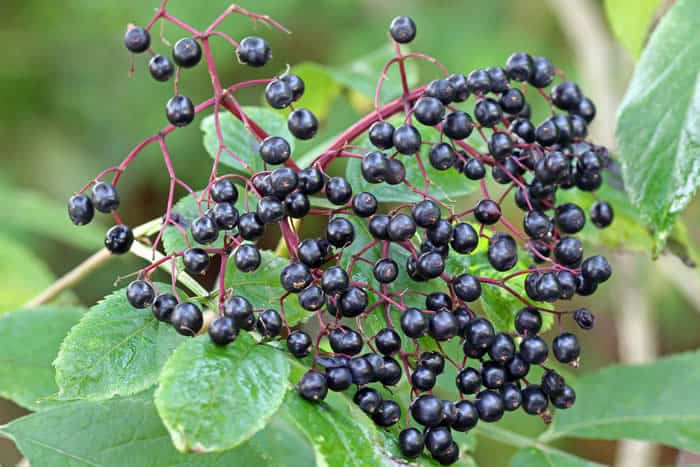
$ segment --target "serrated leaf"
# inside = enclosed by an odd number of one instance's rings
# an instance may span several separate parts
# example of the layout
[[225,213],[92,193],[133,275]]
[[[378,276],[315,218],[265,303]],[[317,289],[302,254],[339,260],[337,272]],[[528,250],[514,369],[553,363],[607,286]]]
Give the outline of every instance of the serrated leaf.
[[540,448],[532,447],[520,449],[512,458],[510,462],[510,467],[593,467],[602,465],[571,455],[559,450],[549,449],[545,447]]
[[[466,196],[478,189],[478,182],[467,179],[464,175],[453,169],[442,171],[433,168],[430,164],[428,155],[431,145],[423,145],[421,151],[421,160],[424,166],[429,182],[428,193],[449,205],[455,205],[455,199]],[[371,184],[364,179],[361,172],[361,159],[349,159],[346,169],[346,177],[353,187],[355,193],[367,191],[375,195],[380,202],[413,203],[423,200],[423,196],[413,191],[403,184],[393,186],[386,183],[376,184]],[[404,164],[406,171],[406,180],[414,187],[419,190],[423,190],[425,179],[420,169],[416,156],[408,156],[398,155],[399,160]],[[420,131],[423,141],[440,142],[440,133],[434,128],[416,124],[416,128]],[[368,149],[373,147],[365,134],[353,143]]]
[[314,463],[313,451],[305,437],[294,430],[286,420],[274,419],[266,428],[238,448],[221,453],[196,454],[182,454],[173,447],[167,432],[159,418],[150,391],[127,398],[118,398],[101,402],[82,401],[64,404],[52,410],[31,415],[16,420],[1,429],[0,433],[14,440],[22,453],[32,465],[59,467],[90,466],[170,466],[175,467],[196,466],[219,467],[267,465],[282,467],[306,467]]
[[[607,17],[613,31],[619,40],[635,59],[639,57],[647,37],[654,14],[657,10],[659,6],[659,0],[605,0],[604,4]],[[634,10],[634,14],[629,13]]]
[[[157,321],[149,309],[137,310],[127,302],[125,289],[120,289],[105,298],[90,309],[70,332],[61,345],[59,353],[54,363],[56,370],[56,382],[59,388],[57,398],[62,400],[79,399],[97,400],[110,398],[116,395],[128,395],[137,393],[153,385],[156,381],[161,368],[172,352],[185,338],[177,334],[171,326]],[[154,284],[159,291],[170,291],[170,286],[163,284]]]
[[282,353],[266,345],[259,345],[247,334],[243,333],[231,344],[225,347],[216,347],[206,335],[189,340],[174,353],[163,369],[155,396],[156,406],[176,448],[183,452],[218,452],[236,447],[264,428],[282,404],[288,385],[289,363]]
[[54,370],[52,363],[66,334],[80,319],[84,310],[76,307],[43,307],[32,309],[21,309],[6,314],[0,318],[0,396],[11,400],[26,408],[36,411],[54,407],[52,403],[43,399],[56,393],[58,389],[55,382]]
[[[548,441],[568,436],[584,438],[619,439],[636,439],[653,441],[695,452],[700,452],[700,410],[694,390],[700,383],[700,352],[689,352],[662,359],[648,364],[632,366],[615,365],[578,379],[575,388],[577,395],[576,404],[572,410],[558,411],[549,430],[540,439]],[[610,388],[614,388],[615,397],[610,397]]]
[[0,313],[17,309],[39,293],[53,282],[53,275],[45,264],[27,247],[2,233],[0,233],[0,255],[3,259],[0,263],[0,276],[4,278],[3,284],[0,288]]
[[[252,303],[255,308],[262,309],[270,308],[280,311],[279,298],[287,292],[281,286],[279,277],[282,270],[289,263],[287,259],[277,256],[269,251],[261,250],[261,266],[257,271],[246,273],[237,269],[234,262],[230,261],[227,265],[225,280],[226,287],[232,289],[234,295],[240,295],[245,297]],[[284,301],[284,312],[288,325],[293,326],[308,319],[313,314],[300,307],[296,294],[291,294]]]
[[[416,461],[405,459],[399,452],[395,443],[387,443],[387,435],[376,426],[367,415],[363,412],[343,394],[330,391],[323,403],[315,404],[306,401],[295,391],[289,391],[279,416],[287,415],[308,438],[316,448],[317,454],[321,459],[317,464],[333,466],[340,465],[348,467],[357,466],[436,465],[428,456],[422,456]],[[290,379],[294,384],[299,379],[306,369],[293,361]],[[465,462],[472,458],[468,456],[463,457]],[[456,465],[471,465],[468,463],[459,463]]]
[[[220,112],[220,125],[224,143],[231,149],[235,155],[246,163],[256,173],[265,170],[264,162],[258,153],[259,144],[256,138],[244,126],[238,119],[228,112]],[[292,149],[292,153],[294,156],[294,138],[289,132],[285,117],[272,109],[262,107],[246,106],[243,111],[270,135],[283,137],[288,141]],[[219,141],[216,130],[214,115],[210,115],[202,120],[201,128],[204,134],[204,147],[211,157],[215,157],[219,148]],[[251,173],[228,153],[223,151],[220,158],[220,163],[232,169],[236,172],[248,175]]]
[[690,202],[700,181],[700,82],[697,77],[700,67],[700,43],[695,39],[700,23],[697,3],[692,0],[679,0],[662,20],[652,35],[636,69],[618,115],[616,135],[622,161],[624,179],[631,201],[640,208],[642,217],[655,233],[656,251],[661,249],[676,218]]

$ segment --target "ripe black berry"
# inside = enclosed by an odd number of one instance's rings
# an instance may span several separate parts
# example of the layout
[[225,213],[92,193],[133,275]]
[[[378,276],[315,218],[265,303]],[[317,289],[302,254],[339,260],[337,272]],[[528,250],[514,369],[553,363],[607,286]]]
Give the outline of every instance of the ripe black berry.
[[499,103],[504,112],[509,114],[516,115],[524,108],[525,103],[525,99],[522,93],[519,89],[515,88],[510,88],[500,96]]
[[296,219],[300,219],[306,216],[311,209],[310,202],[307,196],[300,192],[296,191],[289,194],[284,200],[284,205],[288,216]]
[[368,297],[366,292],[360,288],[356,287],[349,287],[341,296],[338,302],[338,308],[342,315],[347,318],[356,317],[364,312],[368,304]]
[[581,100],[583,99],[583,95],[577,85],[570,81],[564,81],[553,87],[551,92],[552,102],[559,108],[563,110],[576,110],[580,104]]
[[413,401],[410,407],[412,417],[420,424],[427,427],[433,427],[439,425],[442,420],[442,401],[438,398],[432,395],[421,395]]
[[512,269],[517,262],[517,247],[514,239],[510,236],[506,234],[494,234],[490,240],[487,254],[489,262],[497,271],[506,271]]
[[488,389],[478,394],[475,403],[480,419],[485,422],[494,422],[499,420],[503,416],[505,408],[503,399],[499,393],[493,390]]
[[466,76],[462,74],[451,74],[447,79],[450,83],[454,89],[454,93],[453,102],[463,102],[467,100],[469,96],[469,89]]
[[183,263],[187,272],[193,274],[201,274],[205,272],[209,265],[210,259],[207,252],[200,248],[189,248],[183,252]]
[[505,162],[506,158],[512,154],[513,148],[513,140],[507,133],[501,132],[494,132],[491,136],[488,144],[489,152],[497,161],[502,163]]
[[424,444],[424,439],[421,430],[411,427],[403,430],[399,433],[398,441],[400,450],[403,455],[409,458],[416,458],[423,452]]
[[406,171],[405,167],[403,163],[397,159],[387,159],[387,170],[385,176],[385,180],[387,184],[392,185],[396,185],[402,183],[405,179],[406,175]]
[[259,153],[263,160],[269,164],[276,165],[281,164],[288,160],[291,154],[291,148],[288,142],[284,138],[276,136],[269,136],[260,144]]
[[399,421],[401,416],[401,410],[399,405],[395,401],[389,400],[383,400],[379,408],[372,417],[373,421],[379,426],[384,427],[388,427],[393,425]]
[[470,224],[464,223],[459,223],[454,228],[452,232],[452,237],[450,241],[450,245],[453,250],[461,254],[469,254],[478,246],[479,237],[475,229]]
[[277,198],[273,196],[265,196],[259,200],[256,210],[256,213],[259,219],[265,224],[271,224],[280,222],[284,218],[286,211],[284,204]]
[[540,300],[545,301],[552,302],[560,298],[561,287],[558,281],[557,274],[553,272],[543,272],[537,280],[536,287],[537,294]]
[[502,387],[506,380],[506,371],[499,363],[491,361],[483,362],[480,374],[481,376],[482,383],[486,388],[495,389]]
[[466,164],[464,168],[464,173],[466,177],[472,180],[478,180],[483,179],[486,173],[484,168],[483,163],[476,159],[469,159]]
[[452,437],[449,428],[441,426],[430,428],[425,432],[425,445],[432,454],[435,455],[443,451],[449,447],[452,442]]
[[540,331],[542,324],[542,320],[540,312],[536,309],[527,307],[520,310],[516,315],[514,325],[518,333],[525,336],[531,336],[535,335]]
[[446,136],[451,139],[462,140],[468,137],[471,133],[474,126],[471,118],[467,113],[460,111],[454,111],[446,115],[443,123],[442,128]]
[[326,238],[330,244],[338,248],[344,248],[353,242],[355,235],[354,228],[351,222],[342,217],[334,217],[328,224],[326,228]]
[[275,310],[267,309],[260,314],[256,323],[256,328],[259,334],[264,338],[270,338],[278,336],[283,326],[281,315]]
[[385,355],[390,355],[398,351],[401,347],[401,339],[398,333],[392,329],[386,328],[378,332],[375,337],[375,344],[379,352]]
[[511,55],[507,60],[505,70],[509,78],[518,81],[526,81],[530,80],[533,74],[533,67],[534,69],[533,61],[529,54],[523,52],[519,52]]
[[546,394],[541,389],[541,388],[535,385],[529,385],[522,390],[522,407],[526,413],[534,415],[540,415],[547,409],[548,401]]
[[496,93],[502,93],[506,92],[509,88],[509,78],[506,73],[504,69],[500,67],[491,67],[486,70],[489,76],[491,85],[490,88],[491,92]]
[[321,285],[326,294],[331,295],[338,294],[345,291],[348,288],[349,280],[347,273],[342,267],[336,266],[332,266],[324,271],[321,282]]
[[551,119],[547,119],[542,123],[535,129],[535,139],[540,145],[545,146],[550,146],[556,143],[559,135],[557,126],[555,124]]
[[555,74],[554,66],[546,57],[537,56],[532,59],[533,68],[532,66],[532,73],[529,79],[530,84],[536,87],[541,88],[547,87],[554,80]]
[[454,278],[452,285],[455,294],[461,299],[468,302],[472,302],[476,300],[481,296],[482,290],[481,284],[477,278],[471,274],[465,273]]
[[446,310],[450,310],[452,307],[452,301],[450,298],[450,296],[445,293],[439,292],[435,292],[429,294],[426,298],[426,308],[433,311]]
[[376,147],[380,149],[390,149],[393,145],[393,140],[394,126],[384,120],[380,120],[372,125],[369,130],[369,138],[371,143]]
[[519,354],[524,361],[530,364],[541,364],[546,360],[548,353],[548,348],[546,343],[539,336],[527,336],[520,342]]
[[473,368],[465,368],[459,372],[456,378],[456,385],[459,391],[465,394],[474,394],[478,392],[481,386],[481,377],[478,371]]
[[166,116],[169,122],[175,126],[179,127],[183,127],[189,124],[194,120],[195,112],[194,106],[189,97],[178,95],[169,99],[166,105]]
[[301,291],[298,298],[299,303],[306,311],[315,311],[321,309],[326,302],[325,294],[320,287],[313,285]]
[[246,240],[255,240],[264,234],[264,225],[258,217],[256,213],[246,213],[240,216],[238,224],[238,230],[242,238]]
[[359,385],[363,385],[369,383],[373,378],[373,370],[368,360],[363,357],[355,357],[350,361],[349,366],[352,376],[353,383]]
[[552,350],[557,360],[563,363],[570,363],[576,360],[580,354],[580,347],[577,339],[575,335],[570,333],[565,332],[556,337],[553,341],[552,346]]
[[502,362],[506,362],[512,359],[515,353],[515,344],[512,337],[510,335],[502,333],[495,334],[495,336],[488,350],[489,356],[495,361]]
[[148,64],[148,68],[151,75],[155,80],[162,82],[168,81],[172,77],[174,73],[174,67],[171,61],[166,57],[162,55],[154,55],[150,60]]
[[290,86],[284,81],[280,79],[276,79],[267,84],[265,91],[265,99],[271,107],[278,109],[286,108],[293,102],[294,98],[293,92]]
[[68,211],[71,221],[76,225],[86,225],[90,223],[94,216],[94,207],[90,198],[83,194],[79,194],[71,197],[68,202]]
[[124,45],[131,53],[144,53],[150,46],[150,35],[148,31],[141,27],[131,27],[126,31],[124,38]]
[[152,312],[156,319],[163,322],[170,322],[170,318],[173,310],[177,306],[178,302],[177,298],[173,295],[168,293],[158,295],[153,303],[152,308]]
[[310,267],[315,268],[321,266],[324,262],[327,251],[323,246],[322,242],[316,239],[306,239],[299,243],[297,250],[297,255],[300,261]]
[[103,182],[99,182],[94,185],[92,189],[92,201],[94,208],[103,213],[108,213],[118,208],[120,203],[120,199],[115,187],[111,184]]
[[343,366],[330,368],[326,371],[326,380],[329,389],[333,391],[342,391],[350,387],[352,383],[352,375],[348,367]]
[[581,273],[584,278],[597,283],[602,283],[609,279],[612,274],[612,269],[607,259],[602,256],[593,256],[584,260],[581,266]]
[[201,330],[203,323],[203,316],[201,311],[195,304],[188,302],[184,302],[177,305],[172,312],[170,321],[177,332],[182,335],[189,336],[194,336]]
[[508,129],[513,133],[514,133],[527,143],[533,143],[535,140],[535,128],[531,121],[523,118],[519,118],[512,121]]
[[551,231],[553,226],[550,218],[540,211],[533,210],[528,212],[523,219],[523,228],[526,234],[535,239],[544,239]]
[[511,380],[516,380],[525,377],[528,373],[530,368],[529,363],[522,359],[522,358],[519,354],[515,354],[513,358],[506,364],[506,368],[508,375]]
[[399,242],[408,240],[413,237],[416,231],[416,224],[412,218],[405,214],[396,214],[391,219],[387,227],[387,233],[389,238],[393,241]]
[[491,225],[497,223],[501,216],[501,210],[499,205],[495,202],[489,199],[479,200],[474,209],[474,215],[477,221],[486,225]]
[[504,401],[504,407],[506,411],[513,411],[520,407],[522,402],[522,394],[520,389],[516,383],[506,383],[500,390],[501,395]]
[[127,299],[130,305],[136,308],[142,309],[152,305],[155,298],[155,292],[151,284],[143,280],[135,280],[128,285],[126,292]]
[[197,243],[204,244],[209,244],[214,242],[218,238],[219,232],[218,227],[213,219],[205,215],[196,219],[192,222],[191,229],[192,236]]
[[313,278],[309,269],[304,263],[292,263],[283,268],[280,274],[280,283],[288,292],[298,293],[309,285]]
[[400,320],[401,327],[404,334],[410,338],[418,338],[424,335],[429,327],[428,319],[421,311],[416,308],[407,308],[403,313]]
[[255,270],[260,266],[261,258],[260,253],[256,247],[247,244],[243,244],[238,247],[235,252],[235,263],[237,268],[242,272],[250,272]]
[[312,341],[310,336],[305,331],[293,331],[287,338],[287,347],[291,354],[297,358],[302,358],[306,356],[311,352],[312,346]]
[[416,26],[413,20],[406,16],[398,16],[393,19],[390,25],[390,29],[389,30],[393,40],[399,43],[409,43],[416,37]]
[[402,370],[400,365],[394,358],[386,356],[384,359],[384,369],[383,374],[380,379],[381,383],[386,386],[393,386],[397,384],[400,380],[402,375]]
[[591,207],[589,212],[591,220],[596,227],[600,228],[604,228],[608,226],[612,223],[614,216],[614,212],[612,207],[609,203],[602,201],[596,201]]
[[494,336],[494,329],[491,323],[487,320],[483,318],[478,318],[471,321],[466,328],[465,337],[469,344],[475,348],[486,350],[492,343]]
[[300,378],[298,385],[298,389],[301,396],[308,401],[313,402],[318,402],[326,398],[328,388],[326,378],[323,374],[313,370],[309,370]]
[[573,234],[578,232],[585,226],[585,215],[582,209],[574,203],[566,203],[557,207],[555,211],[555,218],[557,225],[562,232]]
[[331,177],[326,184],[326,196],[330,202],[336,205],[343,205],[347,203],[352,196],[352,187],[346,179],[342,177]]
[[411,155],[416,154],[420,149],[422,141],[421,135],[416,128],[409,124],[404,124],[395,129],[393,135],[393,143],[397,151],[402,154]]
[[313,113],[307,109],[303,108],[294,110],[288,117],[288,130],[297,138],[303,140],[311,139],[316,133],[318,129],[318,121]]
[[550,400],[554,406],[560,409],[567,409],[573,406],[576,399],[576,395],[574,389],[567,385],[564,385],[562,389],[558,392],[554,394],[550,394]]
[[308,167],[310,168],[302,169],[298,174],[298,183],[297,185],[300,191],[308,195],[316,193],[322,190],[325,182],[323,175],[319,169],[315,167]]
[[456,317],[450,311],[436,311],[431,317],[429,321],[429,335],[437,341],[447,341],[457,334],[459,327]]
[[449,144],[445,143],[439,143],[433,146],[432,146],[429,152],[429,159],[431,166],[438,170],[446,170],[454,165],[456,158],[455,152]]
[[595,317],[587,308],[581,308],[576,310],[574,314],[574,319],[581,329],[589,330],[593,328],[595,323]]
[[214,319],[210,324],[208,328],[208,333],[211,340],[214,344],[221,346],[227,345],[235,340],[238,334],[238,328],[236,327],[233,319],[226,316],[221,316]]
[[502,116],[502,112],[501,108],[497,102],[490,98],[485,98],[476,103],[474,114],[477,121],[483,126],[488,127],[492,127],[499,123]]
[[129,251],[134,241],[134,235],[130,228],[122,224],[118,224],[110,228],[105,235],[105,246],[112,254],[123,254]]
[[417,367],[411,375],[411,383],[414,388],[420,391],[427,391],[431,390],[434,386],[436,382],[436,374],[429,369],[425,367]]
[[293,100],[296,101],[302,97],[305,90],[305,86],[303,81],[298,75],[292,74],[285,74],[279,79],[283,81],[291,88],[293,96]]
[[431,126],[437,125],[443,118],[445,114],[445,109],[443,103],[438,99],[434,97],[421,97],[416,103],[414,107],[413,112],[417,120],[424,125]]
[[470,92],[478,96],[482,96],[491,90],[491,80],[489,74],[486,70],[481,69],[477,69],[472,71],[467,78],[467,85]]
[[173,59],[178,66],[185,68],[191,68],[195,66],[200,62],[202,55],[202,51],[198,42],[191,38],[184,38],[177,41],[174,46],[172,52]]
[[237,51],[237,55],[241,63],[243,63],[253,67],[262,67],[271,59],[271,49],[267,41],[259,37],[250,36],[245,38],[240,42],[240,46]]
[[463,432],[467,431],[476,425],[479,419],[479,413],[475,405],[471,402],[467,400],[461,400],[454,405],[457,411],[457,416],[456,421],[452,424],[451,428],[457,431]]

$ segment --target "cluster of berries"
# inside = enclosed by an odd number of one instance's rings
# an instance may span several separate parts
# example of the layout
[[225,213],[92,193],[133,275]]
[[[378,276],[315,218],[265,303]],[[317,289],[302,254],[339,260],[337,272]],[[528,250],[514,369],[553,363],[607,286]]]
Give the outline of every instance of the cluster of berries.
[[[398,435],[400,451],[411,459],[427,451],[441,464],[452,464],[460,455],[451,430],[466,432],[481,422],[496,422],[508,411],[521,409],[550,421],[549,405],[565,410],[574,404],[575,392],[554,369],[547,366],[550,345],[539,335],[545,311],[560,319],[569,315],[581,329],[592,329],[595,316],[585,308],[560,312],[545,303],[592,293],[611,276],[611,267],[603,256],[584,257],[582,242],[572,235],[582,231],[587,220],[586,212],[574,203],[556,204],[557,190],[596,191],[610,158],[606,149],[586,141],[588,125],[595,117],[595,106],[572,81],[564,80],[545,91],[561,73],[545,58],[516,52],[501,66],[449,75],[405,94],[361,122],[304,169],[294,164],[290,143],[282,137],[254,131],[265,170],[245,176],[234,174],[213,177],[198,199],[200,215],[187,224],[174,218],[169,203],[163,227],[179,228],[189,246],[144,269],[127,288],[128,302],[136,308],[150,308],[158,320],[171,323],[179,334],[192,336],[204,331],[203,311],[194,302],[181,302],[176,292],[158,294],[149,277],[155,265],[180,257],[188,274],[205,274],[214,255],[225,263],[231,257],[241,273],[258,270],[262,257],[256,244],[270,224],[279,226],[291,258],[280,274],[280,310],[255,308],[248,298],[221,287],[217,315],[205,328],[214,344],[224,346],[234,341],[241,330],[254,331],[263,339],[285,338],[288,351],[297,358],[311,357],[312,367],[298,382],[299,394],[308,401],[321,402],[330,391],[354,390],[353,401],[380,427],[391,427],[405,417],[406,426]],[[316,136],[320,123],[309,109],[292,108],[305,92],[301,77],[288,73],[266,81],[265,100],[275,109],[289,108],[288,129],[295,138],[306,140]],[[464,183],[478,183],[483,196],[473,208],[459,213],[426,191],[430,184],[420,153],[427,144],[429,164],[437,171],[455,170],[464,175]],[[398,185],[422,196],[422,200],[381,210],[380,200],[370,191],[355,192],[346,177],[327,175],[329,163],[342,156],[360,160],[362,178],[369,184]],[[470,306],[482,297],[482,287],[500,287],[523,303],[511,329],[498,329]],[[95,210],[111,213],[120,205],[115,185],[95,180],[90,197],[80,192],[69,200],[69,216],[77,226],[91,222]],[[486,259],[500,279],[473,273],[449,274],[448,258],[474,254],[482,242],[487,242]],[[265,65],[272,55],[265,40],[249,36],[237,46],[238,61],[255,67]],[[550,343],[556,361],[578,367],[581,348],[574,333],[562,332]],[[295,296],[301,308],[318,317],[317,337],[313,338],[308,328],[289,326],[282,304]],[[418,55],[402,55],[399,46],[416,38],[416,26],[409,17],[396,17],[389,26],[399,62]],[[177,67],[188,68],[200,62],[203,53],[197,40],[188,37],[175,43],[172,55]],[[168,103],[166,113],[173,126],[184,126],[193,120],[196,110],[189,99],[178,95]],[[108,231],[104,245],[115,254],[126,253],[135,240],[132,231],[120,222]],[[432,394],[447,364],[455,367],[459,399],[453,402]],[[310,215],[328,216],[320,236],[300,240],[294,222]],[[526,88],[533,89],[550,104],[552,115],[535,126],[525,94]],[[127,48],[136,54],[150,49],[149,31],[131,26],[124,39]],[[611,205],[597,200],[587,215],[597,228],[608,227],[614,218]],[[173,76],[174,66],[166,56],[154,55],[148,65],[153,78],[163,82]],[[381,388],[406,385],[411,399],[407,415],[396,401],[382,395]],[[430,292],[388,289],[404,270],[410,281],[435,284]],[[524,214],[520,227],[506,219],[501,208],[510,192]],[[426,184],[423,191],[406,181],[406,164],[418,164]],[[367,336],[362,325],[370,314],[384,314],[386,326]],[[424,141],[412,118],[423,126],[440,129],[440,141]],[[491,198],[485,183],[488,166],[495,184],[507,187],[499,198]],[[368,244],[357,245],[355,228],[364,222],[372,238]],[[466,141],[475,130],[487,144],[489,152],[480,152]],[[367,264],[375,281],[360,282],[354,267]],[[366,132],[373,147],[365,150],[348,144]],[[519,271],[519,241],[534,263]],[[425,296],[425,307],[406,306],[404,295]],[[451,355],[442,347],[452,340],[460,341],[461,355]],[[525,298],[506,283],[524,277]],[[234,181],[241,181],[246,195],[245,210],[238,211],[239,187]],[[397,127],[384,118],[405,110],[405,120]],[[255,129],[259,127],[236,106],[232,113]],[[475,101],[472,114],[455,107],[472,97]],[[539,384],[532,383],[531,367],[543,369]],[[313,200],[322,196],[328,209],[312,209]],[[258,199],[254,209],[248,209],[248,194]],[[368,259],[367,254],[381,249],[380,259]],[[223,235],[223,247],[211,247]],[[190,246],[186,229],[198,246]],[[410,419],[424,428],[409,427]],[[331,351],[320,348],[326,340]],[[505,230],[490,232],[499,224]]]

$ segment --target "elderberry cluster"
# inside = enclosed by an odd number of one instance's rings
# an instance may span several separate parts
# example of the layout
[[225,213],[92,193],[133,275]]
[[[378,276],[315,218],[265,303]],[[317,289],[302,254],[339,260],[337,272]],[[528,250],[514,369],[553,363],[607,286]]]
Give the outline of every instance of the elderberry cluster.
[[[294,358],[308,358],[312,367],[298,382],[299,394],[308,401],[320,403],[330,391],[353,391],[352,401],[380,427],[390,427],[405,419],[397,440],[404,457],[416,458],[426,450],[441,464],[452,464],[460,456],[452,431],[467,432],[479,422],[498,422],[506,412],[520,409],[550,422],[550,405],[565,410],[575,404],[575,391],[549,363],[550,348],[556,362],[578,367],[581,350],[576,335],[564,331],[562,318],[571,317],[582,330],[592,329],[595,316],[585,308],[564,312],[548,304],[590,294],[611,276],[611,266],[603,256],[585,256],[581,240],[573,236],[584,228],[588,218],[598,229],[611,225],[614,209],[605,201],[596,201],[587,214],[575,203],[556,203],[559,190],[597,191],[610,158],[607,150],[586,140],[596,107],[571,80],[555,81],[562,74],[548,59],[515,52],[503,66],[475,70],[468,74],[448,74],[414,90],[405,90],[401,98],[375,111],[375,120],[359,122],[305,168],[294,164],[290,142],[278,135],[267,135],[237,106],[231,112],[253,129],[265,170],[244,175],[214,173],[198,200],[199,216],[187,223],[175,217],[169,203],[162,228],[178,228],[189,246],[145,268],[127,288],[127,301],[138,310],[150,307],[156,319],[171,324],[179,334],[193,336],[205,330],[203,311],[197,303],[180,300],[177,290],[157,292],[149,277],[157,265],[180,258],[187,274],[204,275],[213,257],[232,261],[241,273],[259,270],[262,256],[256,243],[273,224],[279,226],[290,257],[278,280],[285,293],[279,297],[279,309],[257,309],[248,297],[220,288],[217,315],[205,328],[214,345],[224,346],[234,342],[241,331],[256,332],[261,340],[283,339]],[[114,214],[118,224],[107,232],[104,245],[115,254],[127,253],[136,239],[115,214],[120,202],[115,185],[95,179],[90,197],[82,192],[70,198],[68,211],[75,225],[88,224],[97,211]],[[289,72],[266,81],[265,100],[274,109],[290,109],[287,122],[290,133],[301,141],[315,137],[320,125],[311,110],[293,107],[306,91],[302,78]],[[466,184],[476,184],[483,195],[474,207],[460,213],[427,192],[431,183],[420,152],[429,145],[428,162],[435,171],[457,171]],[[330,163],[345,156],[358,165],[367,184],[388,184],[421,196],[421,201],[397,205],[384,204],[372,191],[356,192],[346,177],[329,175]],[[184,38],[173,46],[172,59],[154,53],[148,67],[155,80],[168,81],[178,68],[192,68],[202,60],[202,48],[196,38]],[[477,308],[486,287],[500,288],[523,303],[510,329],[497,329]],[[270,47],[264,39],[249,36],[236,45],[238,61],[259,68],[271,59]],[[397,54],[393,62],[426,57],[401,53],[399,44],[411,42],[416,36],[415,22],[401,15],[389,25]],[[197,111],[188,97],[176,95],[166,105],[167,118],[176,128],[191,123]],[[447,266],[450,259],[484,253],[493,275],[477,271],[455,273]],[[317,319],[317,326],[290,326],[284,314],[284,302],[292,299]],[[131,26],[125,37],[126,48],[135,54],[150,50],[149,30]],[[456,370],[452,401],[432,394],[448,364]],[[324,230],[300,240],[297,222],[313,215],[325,216]],[[535,124],[525,91],[547,100],[552,114]],[[542,338],[543,312],[555,315],[561,330],[551,343]],[[502,213],[509,194],[523,213],[521,222],[511,222]],[[408,391],[410,403],[407,414],[382,388]],[[414,186],[407,178],[407,168],[419,167],[425,187]],[[369,334],[365,331],[368,316],[381,316],[385,326]],[[391,288],[403,271],[419,289]],[[419,126],[439,129],[440,141],[424,141]],[[359,245],[356,229],[364,224],[372,239]],[[350,145],[366,133],[372,148]],[[473,132],[488,148],[480,152],[470,141]],[[519,269],[522,251],[528,253],[533,265]],[[509,284],[519,278],[524,285],[525,297]],[[359,265],[370,266],[371,277],[356,275]],[[405,118],[394,125],[388,117],[403,112]],[[499,197],[489,195],[489,188],[505,187]],[[458,351],[445,350],[450,341],[459,341]],[[223,247],[210,246],[223,236]],[[485,184],[489,169],[493,184]]]

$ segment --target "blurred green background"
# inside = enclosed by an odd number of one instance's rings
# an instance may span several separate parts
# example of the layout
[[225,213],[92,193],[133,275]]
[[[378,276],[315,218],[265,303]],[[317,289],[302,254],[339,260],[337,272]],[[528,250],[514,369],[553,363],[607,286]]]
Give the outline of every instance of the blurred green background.
[[[121,42],[127,22],[145,23],[159,2],[155,0],[94,1],[2,0],[0,4],[0,40],[5,45],[0,75],[0,192],[5,193],[0,236],[11,238],[16,252],[19,244],[48,265],[33,264],[27,255],[4,267],[9,285],[0,285],[0,312],[21,304],[99,247],[99,240],[83,241],[68,234],[53,235],[48,229],[66,230],[69,222],[63,210],[64,201],[102,169],[118,164],[135,144],[165,125],[164,102],[173,94],[170,85],[153,81],[146,71],[146,57],[136,56],[134,77],[128,79],[129,57]],[[273,62],[263,70],[239,66],[228,46],[219,41],[213,43],[221,77],[225,84],[284,71],[285,65],[308,61],[338,66],[385,46],[387,25],[396,14],[412,15],[418,25],[418,36],[412,49],[438,57],[451,71],[467,73],[474,68],[503,64],[510,53],[519,50],[547,56],[570,76],[578,77],[582,74],[559,17],[552,10],[553,1],[380,0],[348,1],[269,0],[264,2],[240,1],[242,7],[270,15],[294,32],[289,36],[239,17],[229,18],[222,29],[239,39],[254,32],[267,37],[273,49]],[[620,360],[620,350],[625,345],[617,329],[636,334],[631,339],[645,339],[661,355],[699,347],[700,315],[661,268],[646,256],[615,256],[623,266],[613,282],[592,299],[580,301],[598,314],[597,330],[584,336],[585,357],[581,374]],[[157,150],[146,150],[120,181],[124,221],[134,226],[162,214],[167,193],[167,175]],[[196,124],[168,138],[175,168],[195,188],[205,185],[212,162],[202,147],[201,134]],[[75,288],[75,296],[62,298],[90,305],[113,289],[114,278],[140,268],[138,260],[118,257]],[[171,0],[170,12],[198,27],[204,27],[228,4],[222,0],[195,1]],[[633,329],[617,314],[631,292],[653,319],[652,335]],[[196,102],[210,97],[210,85],[205,66],[184,72],[180,88]],[[566,448],[603,463],[614,463],[616,443],[586,441]],[[503,465],[513,451],[480,439],[476,457],[480,465]],[[514,416],[505,418],[519,430],[534,433],[543,428],[537,419]],[[623,90],[632,67],[620,50],[619,69],[609,70]],[[11,443],[0,439],[0,465],[12,465],[20,459]],[[331,103],[331,110],[342,111],[345,124],[354,111],[343,94]],[[0,424],[23,413],[9,403],[1,403]],[[667,448],[656,453],[658,464],[673,464],[679,454]],[[32,229],[14,226],[20,208],[24,217],[37,217]],[[261,89],[241,96],[243,103],[260,104]],[[183,33],[167,25],[163,35],[173,44]],[[153,34],[154,49],[165,54],[169,49],[159,41],[156,27]],[[420,67],[423,82],[437,76],[434,68]],[[15,277],[21,269],[32,271],[29,284]],[[670,259],[665,270],[681,270],[684,266]],[[688,213],[689,220],[698,219],[697,204]],[[563,1],[575,16],[578,3]],[[602,18],[602,7],[590,1]],[[60,213],[50,208],[51,202],[61,207]],[[12,255],[7,245],[2,256]]]

